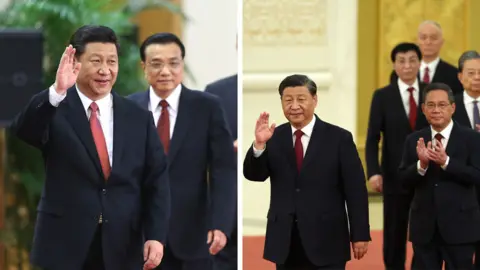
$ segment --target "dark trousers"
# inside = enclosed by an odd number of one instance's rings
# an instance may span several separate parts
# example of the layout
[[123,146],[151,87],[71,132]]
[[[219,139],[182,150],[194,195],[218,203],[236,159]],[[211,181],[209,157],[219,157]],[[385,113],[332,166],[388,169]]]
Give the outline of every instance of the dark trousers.
[[102,227],[103,226],[99,225],[96,231],[92,242],[88,252],[87,257],[83,266],[83,270],[105,270],[103,257],[102,244]]
[[294,222],[292,230],[290,249],[289,254],[285,263],[281,265],[277,264],[276,267],[277,270],[339,270],[345,270],[346,262],[324,266],[317,266],[313,264],[307,256],[302,244],[298,229],[296,221]]
[[476,270],[480,270],[480,242],[478,242],[476,243],[475,254],[475,268]]
[[437,229],[430,244],[413,244],[414,251],[416,255],[416,260],[415,265],[411,270],[441,270],[444,262],[445,262],[445,270],[470,270],[474,269],[473,261],[473,257],[475,250],[475,243],[453,245],[445,242],[441,236]]
[[214,258],[214,270],[237,270],[237,227],[235,226],[234,230],[231,236],[226,245]]
[[206,258],[202,259],[189,260],[185,261],[175,256],[167,244],[164,251],[164,255],[160,266],[155,269],[160,270],[213,270],[213,258],[211,257]]
[[[384,226],[383,235],[383,251],[384,263],[386,270],[405,270],[408,225],[410,206],[412,198],[412,194],[384,194],[383,199]],[[412,258],[412,266],[413,268],[415,258]]]

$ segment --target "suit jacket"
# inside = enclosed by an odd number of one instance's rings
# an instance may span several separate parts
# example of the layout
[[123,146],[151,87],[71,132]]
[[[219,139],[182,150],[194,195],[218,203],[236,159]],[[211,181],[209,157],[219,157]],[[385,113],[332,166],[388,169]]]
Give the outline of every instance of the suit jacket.
[[226,115],[229,126],[232,136],[236,141],[237,137],[237,110],[238,106],[237,97],[237,87],[238,75],[232,75],[207,85],[205,92],[213,94],[217,96],[221,99]]
[[453,116],[453,118],[456,122],[457,123],[468,128],[473,129],[472,124],[468,116],[465,106],[464,100],[464,96],[463,92],[456,95],[455,94],[455,99],[456,107],[455,112]]
[[[219,229],[228,236],[232,231],[234,224],[234,216],[236,209],[236,165],[234,161],[233,139],[229,131],[224,112],[219,100],[216,96],[201,91],[191,90],[182,86],[179,103],[178,113],[168,154],[170,183],[172,198],[172,207],[169,233],[167,243],[176,256],[184,260],[210,257],[206,240],[208,230]],[[147,109],[149,101],[149,90],[142,92],[136,93],[128,97]],[[207,186],[207,170],[210,181]]]
[[[408,193],[408,191],[402,187],[397,178],[398,167],[400,163],[402,155],[402,147],[405,139],[412,131],[404,106],[396,80],[394,83],[379,89],[374,92],[371,104],[369,120],[366,141],[366,152],[365,150],[368,178],[374,175],[379,174],[383,176],[383,192],[387,194],[402,193]],[[417,111],[416,130],[421,129],[428,125],[419,102]],[[423,101],[423,88],[426,86],[420,82],[419,86],[420,90],[419,101]],[[379,143],[382,139],[382,150],[381,161],[379,164]]]
[[[365,241],[370,241],[369,225],[368,200],[363,168],[357,150],[350,132],[334,125],[324,122],[317,117],[300,172],[299,174],[296,165],[291,125],[287,123],[276,128],[272,137],[266,144],[266,148],[262,155],[256,158],[253,153],[253,146],[248,150],[244,162],[243,173],[247,180],[263,182],[270,177],[271,192],[270,205],[267,216],[267,225],[264,258],[278,264],[283,264],[288,257],[290,245],[290,237],[294,220],[298,220],[298,228],[306,254],[313,263],[319,266],[331,264],[350,260],[350,242]],[[348,216],[346,212],[345,202],[348,208]]]
[[[215,95],[219,97],[222,103],[224,109],[226,113],[227,121],[234,140],[238,139],[237,138],[237,118],[238,120],[237,113],[238,104],[237,99],[237,89],[238,75],[233,75],[228,77],[224,78],[210,84],[206,86],[205,92]],[[235,245],[237,242],[237,211],[235,211],[235,215],[234,228],[232,234],[227,237],[229,237],[227,245],[231,244]],[[237,164],[237,153],[235,153],[235,164]],[[237,166],[235,166],[235,171],[237,174]],[[237,193],[235,198],[238,198]]]
[[157,240],[165,244],[170,207],[167,161],[153,123],[152,116],[132,102],[113,93],[114,127],[113,152],[113,164],[110,178],[105,181],[85,110],[75,87],[72,87],[58,107],[53,107],[49,101],[49,89],[45,90],[34,96],[26,107],[16,118],[10,127],[12,132],[22,140],[41,150],[44,156],[46,177],[43,191],[38,207],[38,213],[31,255],[33,263],[41,267],[54,270],[73,269],[81,269],[98,225],[99,215],[103,212],[103,253],[106,270],[127,269],[132,270],[141,268],[143,264],[143,234],[147,240]]
[[[434,74],[433,78],[431,78],[431,82],[440,82],[444,83],[448,85],[452,88],[452,91],[456,94],[463,92],[463,86],[458,79],[458,75],[459,71],[456,67],[440,59]],[[394,70],[391,72],[390,79],[390,83],[393,83],[397,81],[398,77]],[[420,78],[420,74],[418,74],[419,81],[423,81],[423,78]]]
[[454,123],[447,145],[446,151],[450,159],[445,170],[431,161],[424,177],[417,172],[417,163],[418,159],[416,148],[418,139],[423,138],[426,143],[432,140],[432,134],[430,126],[409,135],[405,141],[403,158],[399,170],[400,178],[405,185],[414,188],[414,196],[412,201],[410,217],[410,240],[415,244],[426,244],[431,242],[437,228],[443,239],[449,244],[473,243],[480,239],[480,211],[476,196],[475,184],[480,184],[480,136],[477,132]]

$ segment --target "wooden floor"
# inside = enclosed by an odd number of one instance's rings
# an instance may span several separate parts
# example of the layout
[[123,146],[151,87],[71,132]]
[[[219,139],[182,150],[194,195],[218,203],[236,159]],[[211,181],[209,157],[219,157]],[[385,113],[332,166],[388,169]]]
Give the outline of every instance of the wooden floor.
[[[243,241],[243,270],[274,270],[275,268],[273,264],[267,261],[262,258],[264,245],[264,236],[244,236]],[[372,241],[369,246],[369,250],[366,256],[361,260],[353,260],[347,263],[347,270],[384,270],[382,252],[382,230],[371,231]],[[412,250],[409,242],[407,250],[407,261],[406,265],[410,265],[412,254]],[[409,270],[409,267],[405,268]]]

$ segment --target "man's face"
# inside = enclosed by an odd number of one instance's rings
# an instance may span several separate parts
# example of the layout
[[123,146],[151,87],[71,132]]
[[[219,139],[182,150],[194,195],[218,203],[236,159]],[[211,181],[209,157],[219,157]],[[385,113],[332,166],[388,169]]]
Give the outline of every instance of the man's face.
[[480,95],[480,59],[472,59],[470,60],[466,60],[464,63],[462,72],[459,73],[458,77],[464,88],[469,94],[476,96]]
[[175,89],[183,80],[184,66],[181,49],[176,43],[169,43],[167,44],[152,44],[147,46],[145,50],[145,62],[142,62],[142,66],[144,73],[146,79],[156,92],[162,92],[167,93]]
[[417,42],[423,55],[426,57],[435,57],[439,55],[442,46],[444,41],[441,32],[439,28],[432,24],[425,24],[420,27],[418,34],[418,38]]
[[303,127],[309,123],[313,117],[315,108],[317,104],[317,96],[311,94],[306,86],[298,86],[296,87],[288,87],[284,89],[281,99],[282,103],[283,111],[285,116],[293,126],[299,127]]
[[455,110],[455,104],[450,102],[448,96],[447,92],[443,90],[434,90],[429,92],[425,97],[425,101],[422,105],[422,110],[428,121],[433,127],[440,128],[444,128],[450,123],[453,114]]
[[406,52],[401,52],[397,53],[395,57],[394,68],[395,72],[402,81],[406,82],[414,80],[417,76],[420,66],[420,61],[418,56],[415,51],[410,51]]
[[111,43],[106,43],[94,42],[86,44],[84,53],[76,59],[81,63],[81,68],[78,75],[77,82],[81,91],[85,91],[83,93],[91,98],[100,98],[110,93],[116,80],[118,72],[118,53],[115,44]]

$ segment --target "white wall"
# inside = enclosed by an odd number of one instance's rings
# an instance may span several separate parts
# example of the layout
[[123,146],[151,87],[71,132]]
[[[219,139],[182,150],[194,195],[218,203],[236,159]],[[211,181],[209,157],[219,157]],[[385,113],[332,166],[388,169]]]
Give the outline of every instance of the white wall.
[[[322,119],[352,131],[355,139],[356,119],[356,49],[357,0],[305,0],[299,1],[277,0],[244,0],[243,45],[243,155],[254,140],[254,124],[261,111],[269,111],[272,118],[278,125],[286,121],[283,115],[277,88],[281,80],[288,75],[295,73],[308,74],[318,85],[318,105],[315,113]],[[243,201],[244,235],[260,235],[264,233],[270,194],[269,182],[255,183],[243,180]]]
[[182,5],[185,12],[191,19],[184,29],[183,40],[186,47],[186,62],[192,71],[196,80],[195,85],[191,80],[186,80],[186,85],[193,88],[203,90],[207,84],[217,79],[237,73],[237,57],[236,46],[237,24],[237,0],[183,0]]

